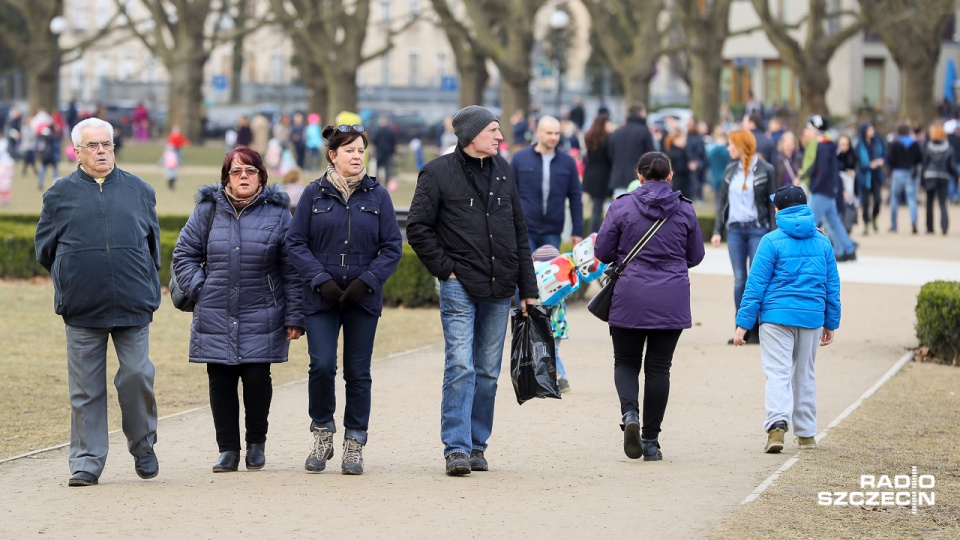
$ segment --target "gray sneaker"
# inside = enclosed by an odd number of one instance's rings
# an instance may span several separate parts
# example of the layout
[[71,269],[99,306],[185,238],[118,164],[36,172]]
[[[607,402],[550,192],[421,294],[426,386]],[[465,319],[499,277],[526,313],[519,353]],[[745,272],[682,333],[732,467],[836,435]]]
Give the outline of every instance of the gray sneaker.
[[324,470],[326,466],[326,461],[332,458],[334,454],[333,445],[333,432],[325,430],[311,430],[314,438],[311,451],[306,460],[304,466],[307,471],[312,472],[320,472]]
[[446,459],[446,474],[450,476],[460,476],[469,475],[471,471],[471,465],[468,456],[464,453],[456,452],[444,458]]
[[363,445],[351,437],[345,437],[344,443],[342,463],[341,467],[343,475],[363,475],[363,464],[362,449]]

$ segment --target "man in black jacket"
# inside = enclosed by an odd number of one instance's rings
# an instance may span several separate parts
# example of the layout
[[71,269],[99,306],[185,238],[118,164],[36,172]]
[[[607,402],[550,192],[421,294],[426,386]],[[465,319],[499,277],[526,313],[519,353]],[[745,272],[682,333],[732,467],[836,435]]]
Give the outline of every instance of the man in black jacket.
[[653,139],[646,124],[646,107],[641,103],[636,103],[630,107],[625,124],[616,129],[610,137],[608,152],[612,164],[609,185],[611,191],[619,189],[624,190],[636,177],[636,168],[641,156],[648,152],[656,150]]
[[519,288],[522,311],[535,302],[538,295],[527,231],[512,170],[498,152],[502,136],[497,118],[487,108],[469,105],[457,112],[453,119],[453,126],[458,142],[454,152],[441,156],[426,164],[420,172],[407,223],[407,237],[416,254],[430,272],[441,281],[440,306],[446,353],[441,408],[441,436],[448,475],[459,476],[489,469],[484,454],[492,429],[495,398],[512,295]]
[[776,155],[776,143],[769,137],[765,134],[763,119],[760,114],[755,112],[745,115],[742,121],[742,126],[753,134],[756,140],[756,145],[757,153],[761,155],[763,159],[772,165],[776,163],[774,159]]

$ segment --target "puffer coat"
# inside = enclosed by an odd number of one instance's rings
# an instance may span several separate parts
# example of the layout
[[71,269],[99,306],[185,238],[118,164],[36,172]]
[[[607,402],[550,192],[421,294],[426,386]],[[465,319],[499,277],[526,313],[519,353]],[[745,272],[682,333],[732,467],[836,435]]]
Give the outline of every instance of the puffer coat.
[[[284,239],[291,220],[288,196],[276,185],[269,185],[255,201],[238,212],[229,201],[221,185],[201,186],[196,197],[197,205],[181,232],[173,253],[174,270],[179,284],[186,294],[197,301],[192,323],[189,356],[191,362],[228,364],[285,362],[288,356],[287,327],[304,328],[301,300],[301,281],[292,264],[285,248]],[[211,208],[216,211],[207,243],[204,247]]]

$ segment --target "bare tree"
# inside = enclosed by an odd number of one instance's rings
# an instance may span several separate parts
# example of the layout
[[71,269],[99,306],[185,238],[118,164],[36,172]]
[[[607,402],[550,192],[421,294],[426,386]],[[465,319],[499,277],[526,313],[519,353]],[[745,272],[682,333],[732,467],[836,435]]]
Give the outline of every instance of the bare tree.
[[871,28],[879,35],[899,68],[901,81],[900,110],[902,116],[922,124],[929,122],[935,116],[934,91],[935,73],[941,49],[941,41],[948,15],[956,9],[956,0],[860,0],[863,14]]
[[430,0],[439,18],[437,25],[444,31],[452,49],[460,82],[459,89],[459,107],[483,103],[484,92],[489,80],[489,74],[486,64],[487,58],[480,50],[469,33],[462,31],[446,0]]
[[[828,12],[827,0],[810,0],[808,13],[805,20],[792,25],[776,19],[771,12],[768,0],[752,0],[764,30],[768,38],[780,54],[784,62],[791,67],[799,79],[801,100],[801,118],[805,118],[811,114],[829,114],[826,94],[831,82],[826,67],[839,47],[851,37],[863,29],[866,23],[857,13],[847,12]],[[828,32],[827,25],[844,14],[856,16],[848,25],[834,32]],[[800,26],[802,22],[806,23],[805,43],[801,45],[790,33],[791,29]]]
[[[221,34],[222,27],[220,21],[229,16],[230,0],[138,0],[149,14],[149,19],[136,21],[131,19],[127,28],[166,68],[170,77],[168,96],[168,125],[178,125],[188,138],[198,140],[202,137],[202,124],[201,105],[203,101],[202,90],[205,66],[213,49],[223,41],[231,39],[235,34]],[[119,12],[130,19],[125,0],[115,0]],[[233,32],[244,32],[250,29],[237,28]]]
[[710,2],[703,0],[675,0],[676,13],[680,20],[686,37],[690,61],[691,99],[691,109],[696,116],[705,120],[708,124],[713,125],[718,121],[719,113],[720,79],[724,64],[722,52],[725,41],[731,34],[729,27],[729,13],[732,0],[714,0]]
[[[234,36],[231,63],[230,94],[230,103],[240,103],[242,99],[242,72],[244,64],[244,45],[247,32],[239,32]],[[247,23],[248,13],[249,9],[248,4],[248,0],[236,0],[236,10],[232,17],[234,27],[239,28],[244,28]]]
[[661,20],[665,7],[665,0],[582,0],[591,17],[593,32],[610,68],[621,80],[624,86],[624,98],[626,103],[642,102],[649,103],[650,83],[656,73],[656,63],[659,57],[667,52],[665,41],[666,34]]
[[44,108],[50,111],[57,110],[58,57],[57,36],[50,31],[50,21],[63,13],[63,0],[52,0],[41,2],[30,0],[0,0],[0,39],[6,49],[12,54],[14,62],[23,68],[27,82],[29,109],[33,111]]

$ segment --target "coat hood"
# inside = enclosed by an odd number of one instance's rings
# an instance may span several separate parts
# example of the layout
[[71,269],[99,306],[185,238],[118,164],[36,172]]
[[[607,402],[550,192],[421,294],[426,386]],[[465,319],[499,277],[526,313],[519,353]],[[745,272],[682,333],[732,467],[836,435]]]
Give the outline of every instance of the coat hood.
[[949,142],[945,140],[941,141],[929,141],[927,144],[927,151],[934,153],[940,153],[945,152],[950,150]]
[[[289,207],[289,197],[278,184],[269,184],[265,186],[261,195],[266,203],[275,204],[280,206]],[[219,183],[215,184],[202,185],[195,196],[195,202],[199,203],[207,201],[211,202],[216,200],[217,193],[223,190],[223,186]]]
[[817,233],[813,212],[809,206],[805,204],[801,204],[778,211],[776,215],[776,221],[779,228],[788,235],[795,238],[808,238]]
[[680,206],[681,192],[673,191],[670,183],[663,181],[648,181],[628,195],[636,206],[642,215],[653,220],[669,217],[677,212]]

